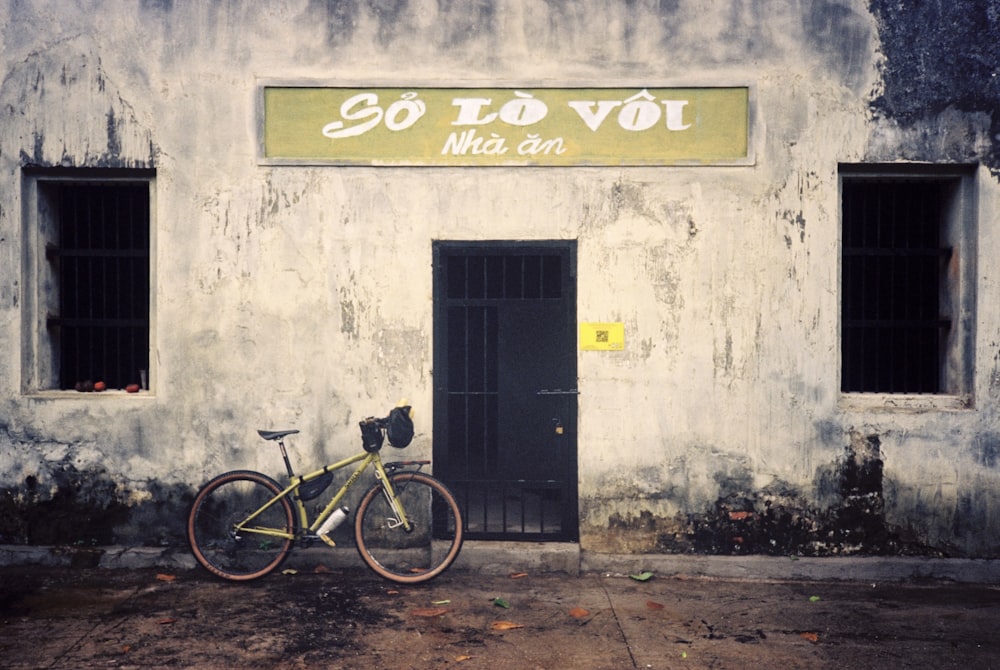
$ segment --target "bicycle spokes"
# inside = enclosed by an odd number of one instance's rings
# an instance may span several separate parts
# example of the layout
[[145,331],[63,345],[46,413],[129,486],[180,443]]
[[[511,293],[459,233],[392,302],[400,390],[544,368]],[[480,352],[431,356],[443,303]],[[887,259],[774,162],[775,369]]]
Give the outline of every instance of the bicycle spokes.
[[375,571],[388,579],[404,583],[414,583],[431,579],[449,566],[458,554],[462,539],[462,528],[460,512],[454,499],[442,483],[425,474],[408,472],[391,475],[386,487],[373,488],[361,501],[355,526],[358,549],[364,561]]
[[[215,477],[197,493],[187,524],[187,537],[196,560],[216,575],[231,580],[251,580],[270,573],[284,561],[296,540],[324,539],[332,545],[329,534],[343,497],[370,466],[378,482],[362,496],[354,520],[354,539],[364,562],[381,576],[404,584],[428,581],[449,567],[462,547],[463,525],[459,506],[445,485],[419,470],[431,461],[422,460],[395,461],[383,465],[380,455],[383,433],[391,428],[389,418],[368,418],[360,424],[372,439],[365,441],[365,451],[296,477],[282,439],[298,430],[258,431],[262,438],[278,442],[289,477],[289,484],[284,488],[265,474],[247,470],[232,471]],[[355,464],[356,468],[311,523],[304,502],[319,496],[330,485],[334,472]],[[408,439],[389,438],[395,448],[406,446]]]
[[[286,557],[291,548],[294,519],[291,504],[284,498],[277,504],[266,505],[282,490],[274,481],[258,473],[238,471],[219,476],[203,488],[196,497],[188,523],[188,536],[195,558],[209,570],[222,577],[235,580],[253,579],[274,570]],[[244,525],[249,515],[256,513],[252,528]]]

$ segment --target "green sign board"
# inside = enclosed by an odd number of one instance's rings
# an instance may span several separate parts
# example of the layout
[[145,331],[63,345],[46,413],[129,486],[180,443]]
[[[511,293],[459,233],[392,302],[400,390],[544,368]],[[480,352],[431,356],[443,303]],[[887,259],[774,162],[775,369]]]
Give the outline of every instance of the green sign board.
[[747,87],[711,88],[354,88],[292,86],[265,86],[262,90],[263,134],[262,158],[265,163],[412,166],[597,166],[715,164],[743,164],[749,159],[749,91]]

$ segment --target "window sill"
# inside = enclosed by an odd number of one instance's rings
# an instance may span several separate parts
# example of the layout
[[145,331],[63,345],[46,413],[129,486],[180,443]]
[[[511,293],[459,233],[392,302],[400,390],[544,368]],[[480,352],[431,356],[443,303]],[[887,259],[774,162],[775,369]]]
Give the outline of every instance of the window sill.
[[95,392],[83,392],[72,390],[49,390],[25,392],[23,396],[29,399],[42,400],[72,399],[83,400],[90,400],[110,398],[144,398],[149,399],[154,398],[155,394],[148,390],[143,390],[133,393],[117,389],[110,389],[105,391]]
[[974,408],[971,394],[957,395],[858,393],[846,393],[840,395],[839,408],[845,411],[885,411],[890,412],[961,411],[970,410]]

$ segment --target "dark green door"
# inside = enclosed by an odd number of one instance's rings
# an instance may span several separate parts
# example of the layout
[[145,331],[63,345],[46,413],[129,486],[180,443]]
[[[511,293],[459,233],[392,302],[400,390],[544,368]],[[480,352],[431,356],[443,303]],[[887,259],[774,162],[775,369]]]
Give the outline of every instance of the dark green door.
[[571,540],[578,539],[576,445],[577,392],[576,388],[575,241],[527,242],[439,242],[434,245],[435,344],[434,473],[447,483],[462,503],[470,539]]

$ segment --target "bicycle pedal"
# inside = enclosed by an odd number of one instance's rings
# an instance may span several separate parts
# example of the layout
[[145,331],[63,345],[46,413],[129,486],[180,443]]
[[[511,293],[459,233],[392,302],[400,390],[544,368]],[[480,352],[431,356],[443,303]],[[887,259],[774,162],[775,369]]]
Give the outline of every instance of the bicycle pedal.
[[318,535],[319,538],[325,543],[331,547],[337,547],[333,539],[326,535]]

